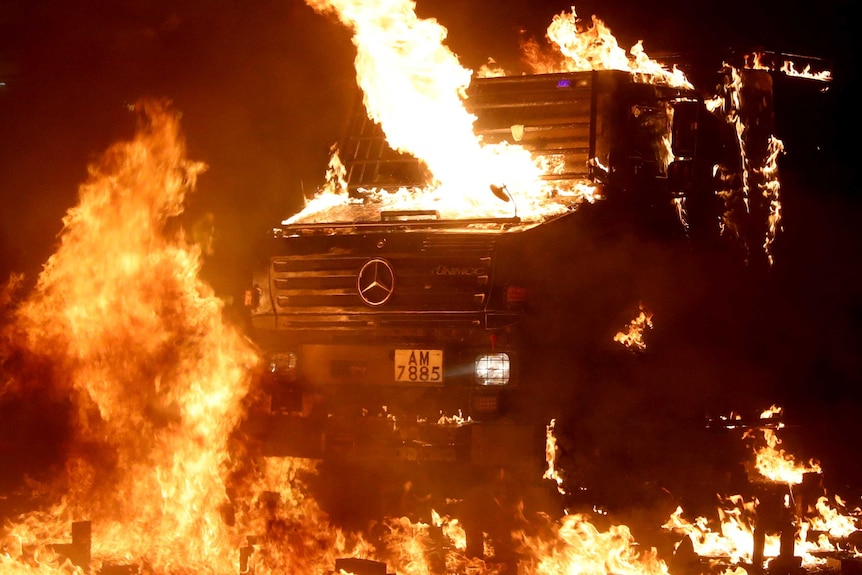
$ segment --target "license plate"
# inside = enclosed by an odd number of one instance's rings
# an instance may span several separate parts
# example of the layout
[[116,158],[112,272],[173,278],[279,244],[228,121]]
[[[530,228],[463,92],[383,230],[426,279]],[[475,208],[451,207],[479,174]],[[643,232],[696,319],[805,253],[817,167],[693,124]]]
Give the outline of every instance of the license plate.
[[443,384],[443,350],[409,349],[395,349],[394,376],[396,382],[424,383],[429,384]]

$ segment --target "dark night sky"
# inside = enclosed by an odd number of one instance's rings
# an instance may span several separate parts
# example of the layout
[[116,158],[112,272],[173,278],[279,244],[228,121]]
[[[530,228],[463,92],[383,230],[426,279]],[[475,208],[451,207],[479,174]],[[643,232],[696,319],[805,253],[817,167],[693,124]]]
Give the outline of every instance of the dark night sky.
[[[131,137],[135,122],[125,105],[142,97],[169,97],[180,111],[191,158],[209,164],[186,208],[189,222],[211,212],[216,228],[215,252],[203,271],[219,293],[230,296],[242,287],[251,240],[300,206],[302,194],[321,184],[330,146],[339,138],[355,97],[352,47],[348,32],[333,20],[316,14],[299,0],[190,0],[178,3],[165,0],[57,0],[0,0],[0,197],[0,281],[16,270],[34,277],[53,250],[64,213],[77,202],[77,187],[86,178],[86,167],[114,141]],[[819,174],[801,176],[785,210],[787,264],[776,272],[780,306],[799,317],[786,322],[784,354],[794,356],[813,348],[812,357],[783,368],[786,373],[800,366],[797,385],[810,385],[826,410],[860,393],[860,289],[854,264],[859,254],[858,180],[849,176],[851,148],[839,146],[848,124],[835,114],[849,108],[851,87],[856,85],[856,44],[851,43],[851,0],[833,0],[795,5],[772,0],[763,2],[670,0],[666,2],[586,2],[575,6],[580,17],[595,14],[606,22],[625,49],[641,38],[648,53],[719,52],[728,47],[757,47],[830,58],[835,64],[834,103],[812,122],[823,127],[828,164]],[[461,0],[419,1],[419,16],[436,18],[449,29],[449,45],[466,67],[477,68],[490,56],[509,69],[516,67],[520,33],[541,37],[554,14],[571,9],[568,2],[513,0],[480,3]],[[858,410],[859,401],[841,412]]]

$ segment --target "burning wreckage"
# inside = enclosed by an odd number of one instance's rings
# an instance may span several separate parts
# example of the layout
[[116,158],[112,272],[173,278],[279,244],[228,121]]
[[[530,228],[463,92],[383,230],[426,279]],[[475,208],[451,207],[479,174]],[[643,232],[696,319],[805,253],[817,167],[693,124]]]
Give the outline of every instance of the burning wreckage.
[[[562,358],[577,352],[578,337],[601,335],[608,328],[590,313],[600,293],[576,298],[577,281],[566,268],[582,273],[578,263],[588,242],[584,231],[612,220],[639,228],[641,232],[687,236],[696,242],[713,242],[719,235],[720,212],[711,171],[718,160],[715,140],[722,126],[695,90],[651,83],[626,71],[609,70],[476,79],[470,86],[466,106],[477,118],[474,130],[483,143],[519,147],[544,163],[535,191],[518,190],[503,180],[482,186],[476,206],[450,206],[441,198],[422,194],[428,178],[426,167],[412,156],[390,150],[380,126],[358,113],[344,143],[343,188],[330,205],[298,215],[274,229],[247,297],[254,339],[269,353],[271,400],[264,438],[270,454],[356,461],[377,467],[386,460],[443,465],[449,480],[463,471],[540,463],[548,405],[554,405],[534,364],[536,349],[552,350]],[[466,485],[478,479],[467,474]]]
[[[457,85],[456,109],[398,92],[397,103],[409,102],[406,133],[391,125],[394,102],[373,93],[358,75],[367,98],[331,166],[328,188],[266,238],[253,287],[245,294],[252,335],[268,366],[263,405],[251,407],[244,431],[261,440],[265,457],[251,464],[255,441],[240,449],[233,434],[250,392],[257,352],[220,321],[214,296],[196,280],[196,254],[162,229],[203,166],[185,160],[174,115],[153,109],[137,141],[116,147],[82,190],[82,206],[69,214],[61,246],[41,277],[36,294],[17,311],[11,340],[23,341],[19,355],[45,361],[36,383],[56,377],[84,407],[72,411],[80,423],[60,480],[63,496],[50,510],[26,514],[3,531],[0,565],[4,573],[227,573],[326,572],[397,573],[740,573],[859,572],[855,520],[842,499],[825,497],[815,464],[798,466],[778,446],[776,408],[752,423],[735,416],[717,421],[720,428],[747,428],[746,436],[767,443],[757,452],[758,502],[727,498],[718,531],[703,516],[690,523],[679,508],[663,526],[675,544],[669,564],[638,544],[624,525],[601,531],[585,515],[565,513],[557,525],[526,517],[522,499],[536,480],[551,479],[562,495],[567,488],[558,471],[554,416],[567,407],[568,368],[611,346],[643,350],[652,321],[649,297],[631,324],[632,300],[606,288],[618,275],[602,246],[620,236],[685,247],[674,254],[726,248],[750,262],[768,263],[781,216],[771,101],[779,67],[762,59],[721,70],[719,94],[705,94],[632,49],[638,68],[598,66],[594,58],[571,69],[546,67],[525,76],[492,75]],[[340,523],[360,506],[387,518],[374,533],[343,531],[329,522],[346,502]],[[305,459],[321,460],[332,493],[315,492],[326,512],[301,490]],[[100,269],[111,276],[78,278],[83,255],[101,252],[105,240],[123,249],[109,250]],[[609,46],[596,19],[587,44]],[[563,14],[548,31],[552,38],[574,20]],[[124,313],[117,325],[100,319],[116,307]],[[139,355],[109,353],[116,348],[145,350]],[[448,124],[440,108],[460,118]],[[63,541],[71,520],[71,544]]]
[[[434,107],[408,110],[420,144],[387,125],[387,112],[370,109],[376,99],[366,94],[331,162],[326,186],[301,212],[276,226],[259,251],[253,285],[245,295],[253,338],[266,353],[268,402],[255,423],[268,456],[318,458],[333,472],[330,512],[348,501],[346,515],[357,513],[357,499],[383,512],[404,507],[404,485],[411,485],[413,502],[458,500],[470,556],[483,556],[483,536],[506,524],[499,511],[508,480],[522,488],[548,463],[545,479],[555,477],[546,439],[568,396],[558,380],[615,341],[632,350],[644,349],[644,331],[652,327],[650,311],[609,287],[625,273],[602,259],[602,245],[628,236],[684,254],[731,252],[750,266],[769,265],[781,215],[777,162],[784,145],[775,137],[774,84],[780,72],[820,84],[829,78],[800,72],[781,54],[759,53],[734,66],[724,62],[710,79],[719,91],[711,95],[691,85],[679,69],[663,67],[633,49],[640,67],[604,68],[594,60],[572,69],[547,67],[528,76],[489,75],[471,80],[462,97],[472,127],[468,143],[451,138],[450,125],[436,125]],[[641,312],[627,327],[619,328],[634,309]],[[762,545],[751,565],[762,570]],[[602,34],[602,22],[595,20],[591,34]],[[372,496],[364,483],[383,491]],[[655,262],[641,262],[640,273]]]

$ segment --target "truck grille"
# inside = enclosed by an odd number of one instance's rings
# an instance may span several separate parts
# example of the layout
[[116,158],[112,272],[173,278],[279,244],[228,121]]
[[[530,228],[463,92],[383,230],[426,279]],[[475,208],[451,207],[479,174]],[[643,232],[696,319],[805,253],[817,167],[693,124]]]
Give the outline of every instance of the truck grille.
[[[479,323],[488,303],[495,238],[492,234],[438,234],[414,234],[409,245],[380,249],[375,246],[381,238],[345,238],[345,246],[330,246],[326,253],[277,255],[271,259],[271,291],[273,304],[283,326],[287,321],[294,327],[337,329],[341,327],[404,327],[421,323],[429,327],[440,327],[453,322],[472,325]],[[382,292],[373,295],[383,303],[360,295],[360,273],[365,265],[376,261],[380,267]],[[395,281],[388,280],[389,269]]]

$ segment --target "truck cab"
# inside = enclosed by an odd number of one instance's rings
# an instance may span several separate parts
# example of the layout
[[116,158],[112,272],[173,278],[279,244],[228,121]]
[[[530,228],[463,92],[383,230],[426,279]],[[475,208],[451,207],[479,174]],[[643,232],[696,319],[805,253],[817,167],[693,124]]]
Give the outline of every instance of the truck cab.
[[[709,179],[709,162],[699,156],[699,126],[710,121],[702,100],[694,91],[644,82],[623,71],[597,71],[476,79],[465,104],[476,117],[475,131],[485,142],[524,145],[533,155],[549,158],[547,201],[571,205],[551,216],[524,217],[503,189],[488,190],[488,202],[511,201],[510,217],[442,217],[434,208],[394,210],[375,209],[374,202],[362,201],[363,190],[424,185],[426,176],[420,161],[389,149],[380,127],[359,113],[344,139],[346,184],[354,203],[306,220],[292,220],[274,228],[259,263],[249,299],[254,338],[268,352],[271,398],[267,444],[273,454],[351,457],[496,464],[542,452],[543,427],[521,416],[541,408],[529,405],[534,386],[522,349],[547,339],[543,323],[578,322],[565,302],[573,288],[554,279],[577,256],[580,230],[604,218],[614,218],[653,233],[675,235],[716,232],[703,229],[718,224]],[[577,186],[590,189],[594,197],[571,199]],[[541,308],[553,317],[529,317]],[[560,302],[560,308],[547,310],[547,301]],[[594,325],[569,326],[587,332]]]

